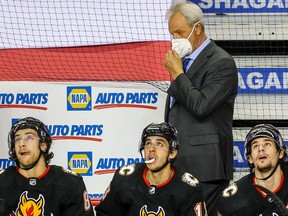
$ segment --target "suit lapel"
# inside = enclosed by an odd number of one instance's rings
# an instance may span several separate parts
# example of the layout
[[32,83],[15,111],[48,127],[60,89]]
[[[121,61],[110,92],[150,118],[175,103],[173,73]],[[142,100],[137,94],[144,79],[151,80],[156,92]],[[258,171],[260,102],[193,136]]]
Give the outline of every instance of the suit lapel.
[[216,44],[215,43],[212,39],[211,41],[208,45],[208,46],[204,48],[202,52],[198,55],[191,66],[188,70],[187,72],[187,76],[191,79],[200,69],[205,64],[206,64],[209,58],[212,54]]
[[167,94],[165,106],[164,117],[164,121],[167,122],[168,122],[168,118],[170,109],[170,102],[171,96],[168,94]]

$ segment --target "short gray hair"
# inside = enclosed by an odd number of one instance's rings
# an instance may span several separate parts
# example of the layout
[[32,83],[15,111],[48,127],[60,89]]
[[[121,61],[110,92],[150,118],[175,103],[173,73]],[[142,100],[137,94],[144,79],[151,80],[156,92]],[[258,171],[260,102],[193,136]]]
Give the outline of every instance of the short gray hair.
[[204,23],[202,19],[203,19],[203,13],[200,7],[194,3],[192,2],[188,2],[185,0],[176,0],[176,2],[170,6],[170,7],[166,13],[166,15],[165,17],[167,21],[171,21],[169,20],[178,12],[180,12],[185,18],[187,24],[192,27],[195,23],[199,22],[204,30]]

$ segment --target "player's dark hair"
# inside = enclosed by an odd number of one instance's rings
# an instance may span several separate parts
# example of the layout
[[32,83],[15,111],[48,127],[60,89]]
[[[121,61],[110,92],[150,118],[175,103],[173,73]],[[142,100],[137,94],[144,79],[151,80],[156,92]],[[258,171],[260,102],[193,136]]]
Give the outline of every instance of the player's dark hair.
[[32,117],[28,117],[20,119],[16,122],[16,123],[12,125],[11,129],[8,135],[9,160],[10,159],[15,161],[18,166],[19,162],[16,155],[15,150],[15,134],[18,130],[25,129],[32,129],[36,130],[41,142],[46,142],[47,144],[47,149],[45,152],[41,151],[45,159],[47,165],[48,164],[49,164],[54,156],[53,152],[49,152],[52,143],[52,139],[48,129],[47,128],[43,122],[36,118]]
[[178,133],[175,127],[173,127],[170,123],[164,122],[160,123],[152,123],[143,129],[139,150],[140,153],[144,148],[147,137],[152,136],[160,136],[166,138],[169,144],[169,151],[171,152],[177,149],[179,149],[180,144],[179,139]]

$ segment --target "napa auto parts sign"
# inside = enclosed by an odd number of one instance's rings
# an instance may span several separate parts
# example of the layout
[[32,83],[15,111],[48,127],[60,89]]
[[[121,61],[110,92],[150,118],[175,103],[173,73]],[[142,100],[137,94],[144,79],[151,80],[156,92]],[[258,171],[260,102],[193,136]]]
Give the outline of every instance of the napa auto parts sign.
[[227,13],[287,13],[288,4],[288,0],[193,0],[193,2],[199,5],[202,9],[204,13],[214,13],[218,14]]
[[10,128],[19,118],[31,116],[41,119],[45,124],[50,132],[53,142],[50,150],[55,154],[50,164],[56,164],[74,171],[83,176],[90,197],[95,205],[96,205],[111,180],[116,169],[127,164],[141,161],[141,156],[138,151],[139,142],[143,128],[152,122],[162,122],[166,93],[146,83],[104,82],[83,82],[71,83],[59,82],[55,83],[47,82],[11,82],[5,81],[0,84],[0,116],[1,122],[0,129],[0,170],[16,164],[9,160],[7,138]]

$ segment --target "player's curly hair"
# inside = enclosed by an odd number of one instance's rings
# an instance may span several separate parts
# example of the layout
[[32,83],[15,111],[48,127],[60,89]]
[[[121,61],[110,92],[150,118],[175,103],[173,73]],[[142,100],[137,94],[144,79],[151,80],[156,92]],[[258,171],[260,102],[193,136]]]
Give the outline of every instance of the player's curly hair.
[[10,133],[9,131],[8,137],[9,159],[14,160],[18,166],[19,162],[16,155],[15,150],[15,134],[18,130],[25,129],[32,129],[36,130],[40,139],[40,142],[46,142],[47,144],[47,149],[45,152],[41,151],[45,159],[47,165],[48,164],[49,164],[54,156],[54,152],[49,152],[52,143],[52,139],[48,129],[47,128],[43,122],[36,118],[32,117],[28,117],[20,119],[11,127]]

